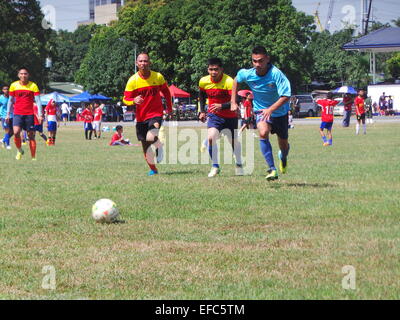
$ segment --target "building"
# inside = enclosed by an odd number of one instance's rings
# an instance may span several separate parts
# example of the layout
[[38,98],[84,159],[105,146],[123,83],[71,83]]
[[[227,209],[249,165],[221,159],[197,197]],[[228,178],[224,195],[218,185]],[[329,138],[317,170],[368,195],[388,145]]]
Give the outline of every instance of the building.
[[123,6],[123,0],[89,0],[89,20],[81,21],[78,22],[78,26],[81,25],[85,25],[93,23],[106,25],[110,25],[110,22],[118,19],[117,13],[121,6]]

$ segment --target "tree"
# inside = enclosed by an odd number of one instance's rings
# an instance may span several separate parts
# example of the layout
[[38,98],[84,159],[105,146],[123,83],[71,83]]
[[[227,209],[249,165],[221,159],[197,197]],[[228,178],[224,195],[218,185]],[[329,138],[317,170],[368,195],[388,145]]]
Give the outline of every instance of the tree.
[[33,80],[37,82],[42,89],[46,85],[47,79],[47,72],[44,67],[46,56],[47,58],[49,50],[47,43],[50,36],[50,30],[42,28],[42,21],[44,17],[41,11],[38,1],[34,0],[14,0],[10,1],[0,1],[0,46],[1,50],[0,61],[0,83],[8,83],[16,79],[17,70],[22,66],[27,67],[30,71]]
[[387,68],[389,72],[389,73],[393,79],[400,79],[400,53],[395,53],[390,59],[386,61]]
[[77,72],[89,48],[89,42],[94,35],[101,27],[94,24],[89,25],[79,26],[74,32],[70,32],[62,30],[57,32],[53,32],[50,43],[52,51],[52,59],[53,65],[50,71],[50,80],[57,81],[65,81],[70,82],[74,81]]
[[340,84],[354,85],[358,87],[362,87],[368,84],[369,79],[368,74],[368,59],[366,55],[355,52],[345,51],[341,49],[344,44],[352,40],[353,29],[347,29],[330,34],[329,32],[315,33],[312,40],[307,48],[309,54],[313,57],[312,72],[312,79],[323,82],[328,83],[330,87],[334,87]]

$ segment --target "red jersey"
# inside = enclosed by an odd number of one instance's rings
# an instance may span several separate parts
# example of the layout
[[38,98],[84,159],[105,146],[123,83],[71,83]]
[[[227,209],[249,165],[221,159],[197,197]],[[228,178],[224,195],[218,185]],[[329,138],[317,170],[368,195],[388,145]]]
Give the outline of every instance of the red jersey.
[[252,111],[253,105],[252,107],[252,102],[248,100],[245,100],[243,104],[243,105],[245,109],[245,115],[244,113],[245,118],[248,118],[252,116]]
[[364,98],[357,96],[354,101],[354,103],[356,107],[356,114],[359,115],[363,114],[365,113],[364,102]]
[[[229,76],[224,73],[221,79],[218,83],[213,82],[210,75],[204,77],[200,79],[199,84],[199,89],[207,94],[209,107],[213,104],[222,104],[227,103],[231,101],[231,93],[232,91],[233,79]],[[218,116],[224,118],[237,118],[237,113],[229,109],[213,112]]]
[[83,118],[85,123],[92,123],[93,119],[93,115],[92,111],[87,108],[81,113],[81,115]]
[[99,107],[95,109],[94,117],[94,121],[101,121],[102,119],[103,112],[101,107]]
[[45,112],[47,116],[47,121],[52,121],[56,122],[57,120],[56,113],[57,115],[57,106],[52,104],[52,100],[50,100],[45,109]]
[[344,106],[344,110],[347,111],[352,111],[352,108],[353,102],[351,97],[344,97],[343,100]]
[[155,117],[162,117],[164,109],[160,93],[162,92],[166,101],[168,112],[172,112],[172,104],[171,95],[167,83],[162,75],[157,72],[151,71],[149,78],[143,78],[139,72],[133,75],[128,81],[125,89],[123,101],[125,105],[130,106],[135,104],[133,100],[140,95],[145,100],[140,104],[136,106],[136,118],[137,122],[142,122]]
[[317,103],[318,104],[322,106],[321,119],[322,122],[333,122],[334,117],[333,116],[334,106],[338,104],[339,102],[340,101],[329,99],[320,99],[316,101]]
[[39,122],[38,117],[38,108],[36,104],[34,104],[33,107],[34,123],[34,125],[41,125],[42,123],[43,122]]
[[16,81],[11,84],[9,91],[9,95],[15,98],[14,109],[14,115],[34,115],[33,109],[33,105],[35,100],[35,96],[40,95],[39,89],[35,83],[30,81],[25,85],[20,84],[20,81]]
[[109,145],[111,145],[115,142],[119,140],[123,137],[121,133],[120,135],[117,131],[112,137],[111,141]]

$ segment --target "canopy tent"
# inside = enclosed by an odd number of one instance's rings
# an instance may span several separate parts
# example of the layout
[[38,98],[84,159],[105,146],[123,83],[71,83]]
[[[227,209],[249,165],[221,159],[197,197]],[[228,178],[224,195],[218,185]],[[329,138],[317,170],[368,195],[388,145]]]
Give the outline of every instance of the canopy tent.
[[400,27],[385,27],[369,33],[369,34],[349,42],[342,46],[342,49],[347,50],[356,50],[362,52],[370,52],[370,71],[373,75],[373,83],[376,83],[376,63],[375,54],[381,52],[393,52],[400,51]]
[[187,92],[179,88],[172,84],[169,88],[170,89],[171,95],[172,97],[181,98],[189,98],[190,96],[191,95]]
[[86,102],[100,100],[111,100],[111,98],[98,94],[91,94],[87,91],[85,91],[75,96],[71,97],[73,100],[70,102]]
[[47,104],[51,99],[55,101],[56,103],[60,103],[64,102],[64,101],[68,103],[73,102],[70,97],[63,95],[55,91],[49,94],[43,95],[40,97],[42,104],[43,105],[47,105]]
[[342,93],[357,94],[357,92],[353,87],[349,86],[343,86],[341,87],[337,88],[331,92],[335,93]]

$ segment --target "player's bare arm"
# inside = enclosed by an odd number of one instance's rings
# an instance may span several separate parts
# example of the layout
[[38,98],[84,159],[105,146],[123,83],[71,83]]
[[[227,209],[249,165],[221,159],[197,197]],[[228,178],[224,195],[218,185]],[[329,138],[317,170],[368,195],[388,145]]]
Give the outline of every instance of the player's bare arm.
[[235,77],[233,82],[231,94],[231,111],[237,112],[238,108],[238,105],[236,101],[237,91],[238,93],[237,86],[237,78]]
[[263,120],[268,120],[273,112],[277,110],[278,109],[289,100],[289,97],[283,96],[282,96],[272,105],[268,108],[264,109],[262,113],[263,115]]

